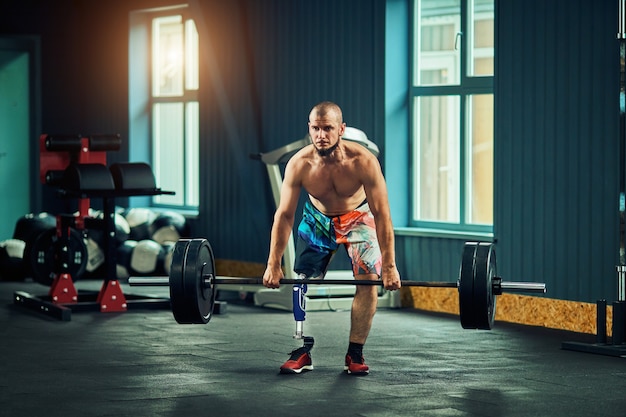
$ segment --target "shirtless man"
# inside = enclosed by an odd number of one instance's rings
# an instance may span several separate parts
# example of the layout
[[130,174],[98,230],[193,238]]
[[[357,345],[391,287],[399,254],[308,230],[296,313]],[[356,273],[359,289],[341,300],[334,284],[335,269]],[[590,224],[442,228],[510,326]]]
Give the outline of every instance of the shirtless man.
[[[301,190],[306,190],[309,198],[305,205],[302,221],[298,227],[297,257],[294,269],[299,276],[309,278],[323,277],[332,256],[340,243],[345,245],[352,262],[355,279],[364,280],[382,279],[386,290],[398,290],[401,284],[395,261],[394,234],[390,212],[386,185],[378,159],[362,145],[341,139],[346,127],[340,107],[333,102],[322,102],[313,107],[309,116],[309,133],[312,143],[299,150],[287,163],[278,207],[274,216],[267,267],[263,277],[263,284],[269,288],[278,288],[284,275],[281,266],[281,260],[292,231],[295,214]],[[363,358],[362,349],[368,336],[377,306],[377,286],[357,286],[352,305],[349,344],[344,370],[353,375],[365,375],[370,371]],[[313,369],[309,349],[305,346],[292,352],[290,359],[281,367],[281,373],[296,373]]]

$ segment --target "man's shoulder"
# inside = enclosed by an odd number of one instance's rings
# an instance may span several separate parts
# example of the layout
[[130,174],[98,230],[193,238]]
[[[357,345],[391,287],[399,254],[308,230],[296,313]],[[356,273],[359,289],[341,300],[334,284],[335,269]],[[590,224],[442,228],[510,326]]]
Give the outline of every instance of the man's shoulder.
[[292,172],[298,174],[304,170],[309,166],[309,162],[313,155],[313,145],[306,145],[295,153],[289,160],[287,164],[288,169]]
[[296,163],[301,163],[306,160],[313,156],[314,148],[312,144],[307,144],[309,145],[306,145],[300,149],[290,158],[289,163],[293,164]]
[[364,146],[358,143],[346,140],[343,140],[342,142],[344,146],[349,157],[359,163],[367,164],[377,161],[377,157],[369,150]]

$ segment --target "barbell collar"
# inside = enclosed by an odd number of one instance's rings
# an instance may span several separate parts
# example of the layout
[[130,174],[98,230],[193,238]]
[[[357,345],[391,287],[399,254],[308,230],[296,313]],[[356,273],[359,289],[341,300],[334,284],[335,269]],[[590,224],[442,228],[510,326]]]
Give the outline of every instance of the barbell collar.
[[500,285],[503,292],[514,292],[535,293],[539,293],[546,294],[546,284],[537,282],[513,282],[501,281]]

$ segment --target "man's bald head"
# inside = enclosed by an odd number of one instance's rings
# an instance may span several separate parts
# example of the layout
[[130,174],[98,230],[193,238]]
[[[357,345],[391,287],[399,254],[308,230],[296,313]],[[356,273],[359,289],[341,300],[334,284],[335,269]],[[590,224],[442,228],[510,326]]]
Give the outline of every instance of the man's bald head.
[[317,118],[324,118],[326,117],[334,119],[339,124],[343,123],[342,112],[340,107],[336,104],[332,102],[328,101],[323,101],[314,106],[310,113],[309,120],[311,121]]

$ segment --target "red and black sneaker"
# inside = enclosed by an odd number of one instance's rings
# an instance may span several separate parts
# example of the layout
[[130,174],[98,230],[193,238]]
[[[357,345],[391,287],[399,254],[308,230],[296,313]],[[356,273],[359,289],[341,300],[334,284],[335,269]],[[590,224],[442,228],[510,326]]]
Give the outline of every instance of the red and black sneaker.
[[344,369],[348,374],[358,376],[367,375],[369,372],[369,367],[365,364],[363,356],[351,354],[346,354],[345,361]]
[[303,347],[293,350],[290,355],[290,359],[285,362],[280,368],[280,374],[298,374],[304,371],[310,371],[314,369],[312,363],[310,352],[310,348],[306,347]]

